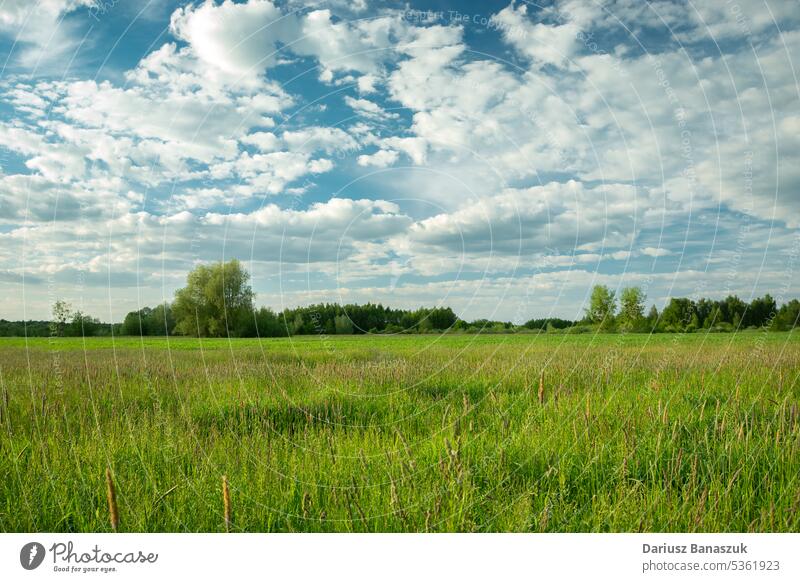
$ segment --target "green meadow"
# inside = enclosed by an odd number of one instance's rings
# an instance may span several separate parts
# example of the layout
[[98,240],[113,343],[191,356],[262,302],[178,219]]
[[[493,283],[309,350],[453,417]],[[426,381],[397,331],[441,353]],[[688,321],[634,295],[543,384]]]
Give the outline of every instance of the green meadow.
[[[752,332],[733,334],[674,334],[310,336],[275,339],[106,338],[0,339],[0,531],[111,532],[106,470],[113,476],[119,532],[245,531],[324,532],[547,532],[732,531],[783,532],[800,530],[800,334]],[[229,486],[228,521],[223,501],[223,475]]]

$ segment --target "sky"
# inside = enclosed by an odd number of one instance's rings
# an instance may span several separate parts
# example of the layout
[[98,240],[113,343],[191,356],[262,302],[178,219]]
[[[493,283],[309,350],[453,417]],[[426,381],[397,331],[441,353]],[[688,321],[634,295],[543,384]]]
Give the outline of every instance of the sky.
[[403,2],[266,0],[197,2],[98,0],[0,0],[0,319],[45,319],[58,298],[104,321],[121,321],[130,310],[170,300],[196,264],[239,258],[250,272],[257,304],[279,309],[318,302],[378,302],[395,307],[450,305],[465,319],[487,318],[522,322],[534,317],[581,318],[593,285],[640,286],[659,309],[674,296],[748,299],[770,292],[780,303],[800,295],[800,89],[800,13],[794,0],[639,1],[633,0]]

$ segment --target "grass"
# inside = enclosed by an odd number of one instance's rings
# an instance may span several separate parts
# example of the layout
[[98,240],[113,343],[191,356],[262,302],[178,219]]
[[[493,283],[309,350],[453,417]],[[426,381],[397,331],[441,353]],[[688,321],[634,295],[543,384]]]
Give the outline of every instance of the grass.
[[[309,337],[271,340],[124,339],[0,339],[0,531],[108,532],[117,518],[119,531],[474,531],[800,531],[800,344],[797,333],[754,333],[703,335]],[[117,517],[111,516],[106,470],[112,481]]]

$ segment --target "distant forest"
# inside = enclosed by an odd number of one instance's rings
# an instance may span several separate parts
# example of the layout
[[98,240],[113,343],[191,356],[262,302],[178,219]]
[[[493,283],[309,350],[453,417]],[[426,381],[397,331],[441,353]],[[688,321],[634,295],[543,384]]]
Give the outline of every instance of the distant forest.
[[[563,333],[587,333],[602,327],[588,317],[577,321],[555,318],[532,319],[522,324],[484,319],[469,321],[458,318],[450,307],[422,308],[414,310],[393,309],[382,305],[369,303],[364,305],[319,304],[285,310],[278,313],[266,307],[259,308],[232,325],[230,337],[283,337],[295,335],[323,335],[381,333],[513,333],[536,332]],[[800,318],[800,301],[794,299],[777,309],[770,295],[746,303],[734,295],[720,301],[704,299],[695,302],[685,298],[673,298],[661,313],[653,306],[637,327],[625,329],[619,320],[599,330],[607,332],[661,333],[690,332],[730,332],[745,329],[765,328],[774,331],[787,331],[797,326]],[[130,312],[122,323],[104,323],[78,312],[64,325],[59,326],[52,321],[8,321],[0,319],[0,337],[37,337],[60,336],[64,337],[198,335],[177,332],[175,319],[170,303]]]
[[800,301],[793,299],[779,307],[769,294],[746,302],[734,295],[721,300],[672,298],[660,313],[654,304],[645,315],[645,295],[638,286],[621,290],[619,297],[606,286],[595,286],[584,318],[575,321],[556,318],[532,319],[521,325],[508,322],[480,319],[469,321],[459,318],[450,307],[423,307],[413,310],[395,309],[378,304],[346,305],[327,303],[287,309],[278,313],[266,307],[256,308],[248,274],[237,260],[199,266],[189,273],[186,287],[176,291],[174,301],[128,313],[122,323],[104,323],[73,308],[62,300],[53,305],[53,318],[48,321],[0,321],[0,336],[34,337],[149,336],[175,335],[209,337],[283,337],[301,335],[392,334],[401,333],[588,333],[592,332],[649,333],[728,332],[750,329],[785,331],[795,328],[800,318]]

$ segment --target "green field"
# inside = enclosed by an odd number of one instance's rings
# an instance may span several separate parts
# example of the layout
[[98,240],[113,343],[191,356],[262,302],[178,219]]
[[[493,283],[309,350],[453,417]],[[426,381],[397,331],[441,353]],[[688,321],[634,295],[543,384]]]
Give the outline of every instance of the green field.
[[221,478],[228,476],[234,531],[799,531],[800,519],[800,335],[752,332],[709,335],[550,335],[342,336],[268,340],[124,339],[0,339],[0,531],[111,531],[104,473],[109,466],[116,485],[121,531],[224,531]]

